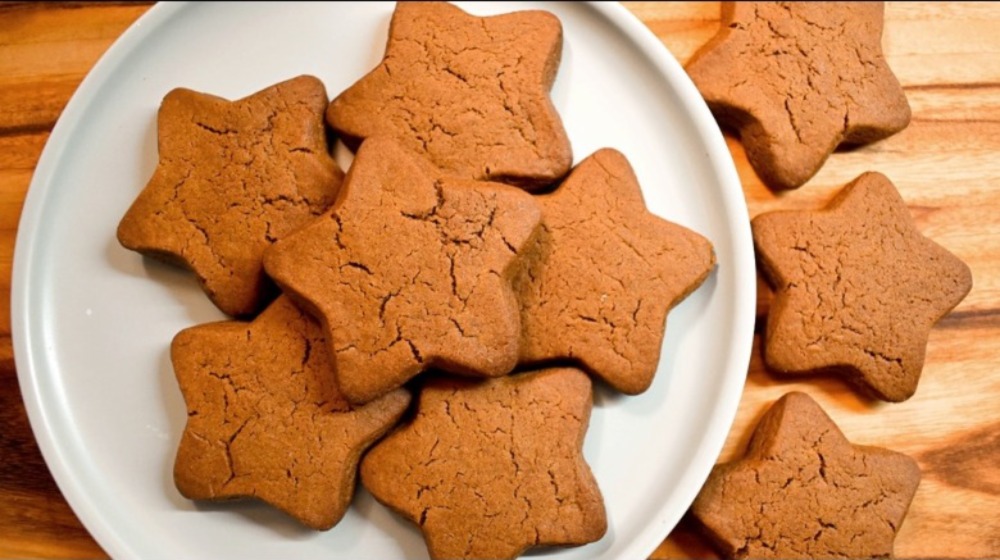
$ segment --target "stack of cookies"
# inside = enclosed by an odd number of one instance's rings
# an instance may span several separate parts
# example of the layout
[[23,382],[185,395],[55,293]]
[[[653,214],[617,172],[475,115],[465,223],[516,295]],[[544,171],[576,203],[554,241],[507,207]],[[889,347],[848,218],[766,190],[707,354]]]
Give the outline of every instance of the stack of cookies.
[[[320,80],[303,75],[234,102],[187,90],[174,90],[163,99],[158,118],[159,166],[121,222],[117,234],[123,246],[192,269],[211,301],[236,320],[192,327],[176,335],[170,353],[189,414],[173,471],[179,492],[193,500],[257,497],[316,529],[330,529],[347,512],[357,477],[378,500],[417,524],[434,558],[513,558],[533,546],[583,544],[602,538],[608,525],[600,491],[581,453],[592,404],[593,379],[627,395],[642,393],[651,385],[659,361],[667,313],[704,281],[716,265],[712,245],[703,236],[649,213],[627,157],[611,148],[601,149],[574,166],[569,140],[548,95],[560,64],[562,24],[550,13],[531,10],[481,19],[447,4],[400,3],[393,14],[385,56],[376,68],[330,102]],[[329,131],[357,153],[345,177],[330,155]]]

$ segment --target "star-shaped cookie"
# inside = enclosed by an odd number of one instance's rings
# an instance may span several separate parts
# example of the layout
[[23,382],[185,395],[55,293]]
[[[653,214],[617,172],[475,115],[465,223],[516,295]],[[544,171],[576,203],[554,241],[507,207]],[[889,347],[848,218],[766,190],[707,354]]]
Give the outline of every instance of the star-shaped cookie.
[[881,2],[723,2],[720,31],[687,63],[686,70],[719,120],[738,129],[751,164],[765,183],[776,189],[798,188],[814,175],[839,143],[859,144],[878,140],[901,130],[909,123],[911,111],[899,83],[887,65],[881,47],[884,8]]
[[600,492],[581,451],[592,405],[591,383],[585,374],[576,369],[551,369],[482,381],[436,378],[422,388],[414,421],[390,435],[367,454],[361,465],[361,481],[377,500],[419,525],[433,559],[481,558],[514,558],[530,547],[583,544],[601,539],[607,528],[606,514]]
[[241,317],[256,313],[275,292],[263,273],[261,261],[264,248],[327,209],[334,199],[343,175],[328,152],[323,114],[328,99],[322,82],[312,76],[300,76],[234,102],[185,89],[174,89],[163,99],[158,116],[159,163],[150,181],[122,218],[116,235],[124,247],[192,268],[210,299],[225,313]]
[[715,257],[710,241],[693,231],[654,215],[646,209],[637,178],[624,155],[612,149],[599,150],[579,164],[555,192],[536,197],[542,209],[542,226],[536,242],[517,277],[518,296],[521,302],[522,340],[520,360],[527,364],[559,359],[573,359],[618,390],[628,394],[639,394],[650,386],[658,364],[668,311],[698,287],[714,267]]
[[852,445],[822,409],[807,394],[792,392],[777,400],[762,418],[754,432],[745,456],[741,459],[715,466],[690,511],[727,558],[871,558],[891,557],[895,538],[919,484],[920,472],[917,462],[904,454],[881,448]]
[[514,262],[536,229],[541,213],[530,194],[503,184],[436,178],[437,169],[388,138],[376,137],[363,143],[345,180],[337,203],[323,217],[273,245],[265,255],[265,269],[286,292],[293,295],[324,321],[334,350],[339,387],[350,402],[363,403],[389,391],[431,366],[461,374],[493,376],[508,374],[516,363],[520,326],[517,301],[511,285]]
[[545,11],[523,11],[489,17],[476,17],[444,2],[399,2],[393,14],[384,58],[376,68],[334,99],[327,112],[327,120],[342,136],[356,141],[379,135],[395,138],[406,147],[425,156],[447,174],[463,178],[508,182],[531,188],[552,183],[567,173],[572,163],[571,145],[549,96],[561,58],[563,32],[558,18]]
[[352,499],[360,454],[394,425],[407,407],[411,397],[403,388],[361,407],[351,407],[339,393],[334,382],[333,368],[321,327],[282,295],[250,324],[232,321],[193,327],[180,332],[173,341],[171,355],[175,372],[187,406],[188,419],[176,457],[174,475],[177,489],[189,499],[208,500],[253,496],[283,510],[309,527],[325,531],[340,521]]
[[929,332],[935,322],[957,305],[971,289],[972,279],[968,266],[939,245],[920,234],[895,186],[881,173],[864,173],[843,189],[822,211],[776,211],[760,215],[751,222],[759,263],[776,292],[768,316],[764,352],[766,364],[776,371],[793,374],[827,371],[840,372],[886,401],[903,401],[914,393],[922,370]]

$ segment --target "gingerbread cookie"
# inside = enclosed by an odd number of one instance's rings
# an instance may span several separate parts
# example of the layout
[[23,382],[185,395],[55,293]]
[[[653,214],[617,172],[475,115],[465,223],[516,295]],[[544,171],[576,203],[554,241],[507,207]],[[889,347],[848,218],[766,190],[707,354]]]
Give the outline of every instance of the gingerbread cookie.
[[436,378],[428,382],[421,391],[415,421],[391,434],[367,454],[360,468],[362,484],[381,502],[420,526],[432,558],[515,558],[531,546],[580,545],[600,539],[607,529],[606,515],[600,491],[581,453],[592,404],[591,384],[586,374],[574,369],[552,369],[481,381]]
[[483,376],[505,375],[516,364],[520,329],[518,306],[511,284],[515,260],[536,229],[541,214],[530,194],[503,184],[436,178],[436,169],[392,140],[380,137],[367,140],[358,151],[337,203],[323,217],[274,245],[265,256],[265,268],[280,286],[310,308],[326,324],[337,364],[339,388],[352,403],[368,402],[432,366],[456,373]]
[[881,173],[864,173],[843,189],[822,211],[775,211],[758,216],[751,222],[759,263],[775,290],[768,317],[764,346],[765,363],[772,369],[792,375],[824,371],[839,372],[886,401],[903,401],[914,394],[923,366],[929,331],[936,322],[958,304],[972,288],[970,268],[945,249],[920,234],[895,186]]
[[323,84],[313,76],[300,76],[235,102],[185,89],[174,89],[164,98],[158,114],[159,163],[152,178],[121,220],[116,236],[124,247],[192,268],[210,299],[225,313],[240,316],[256,313],[275,291],[263,273],[261,261],[264,248],[324,211],[333,201],[343,175],[328,152],[322,115],[328,101]]
[[650,386],[658,364],[668,311],[699,286],[714,267],[715,259],[711,243],[697,233],[651,214],[646,208],[638,182],[627,159],[616,150],[602,149],[581,162],[555,192],[536,197],[542,208],[542,226],[536,242],[517,277],[522,326],[520,360],[525,363],[537,363],[555,359],[573,359],[618,390],[630,394],[642,393]]
[[852,445],[822,409],[807,394],[794,392],[781,397],[763,416],[754,432],[745,457],[732,462],[716,465],[691,508],[691,512],[727,558],[868,558],[892,557],[894,540],[919,484],[920,471],[916,461],[906,455],[881,448]]
[[838,145],[868,143],[891,135],[908,126],[911,112],[900,84],[887,65],[881,49],[883,3],[823,2],[723,2],[720,32],[687,63],[686,70],[719,120],[738,130],[751,164],[767,185],[779,189],[798,188],[814,175]]
[[524,11],[490,17],[475,17],[448,3],[399,2],[393,15],[383,62],[331,102],[327,114],[328,123],[347,139],[359,140],[379,135],[395,138],[406,147],[426,157],[447,174],[462,178],[510,182],[527,188],[548,185],[566,174],[572,163],[571,145],[548,95],[554,81],[562,53],[562,27],[557,17],[545,11]]
[[174,476],[177,489],[186,497],[200,501],[254,496],[292,515],[308,527],[327,530],[340,520],[352,499],[360,454],[397,422],[409,403],[410,395],[402,388],[362,407],[351,407],[336,389],[331,361],[320,325],[281,296],[251,323],[227,322],[198,326],[181,331],[172,342],[171,354],[176,375],[188,409],[188,419],[176,457]]

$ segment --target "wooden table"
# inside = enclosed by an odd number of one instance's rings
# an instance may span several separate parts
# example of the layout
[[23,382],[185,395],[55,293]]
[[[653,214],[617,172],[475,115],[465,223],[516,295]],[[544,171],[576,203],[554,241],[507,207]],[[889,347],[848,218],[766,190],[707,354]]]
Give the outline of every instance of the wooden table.
[[[967,298],[931,332],[923,378],[915,396],[902,404],[875,403],[858,397],[844,384],[831,378],[789,383],[767,373],[755,348],[741,405],[720,460],[739,455],[754,422],[767,404],[791,389],[806,391],[819,401],[854,442],[891,447],[917,458],[924,477],[894,546],[898,557],[1000,557],[1000,66],[1000,4],[888,4],[883,42],[888,61],[903,85],[913,109],[913,122],[900,134],[870,146],[835,154],[806,187],[779,196],[767,190],[753,173],[737,140],[728,142],[741,177],[751,216],[775,208],[813,208],[822,205],[835,189],[867,170],[879,170],[894,180],[911,209],[920,230],[959,256],[973,268],[974,288]],[[21,207],[38,157],[58,116],[83,77],[116,37],[147,9],[149,5],[102,3],[42,4],[0,3],[0,485],[0,557],[104,557],[103,553],[67,506],[45,465],[30,429],[17,381],[11,344],[9,296],[13,249]],[[627,3],[682,63],[716,31],[718,3]],[[713,555],[685,520],[652,556],[658,558]]]

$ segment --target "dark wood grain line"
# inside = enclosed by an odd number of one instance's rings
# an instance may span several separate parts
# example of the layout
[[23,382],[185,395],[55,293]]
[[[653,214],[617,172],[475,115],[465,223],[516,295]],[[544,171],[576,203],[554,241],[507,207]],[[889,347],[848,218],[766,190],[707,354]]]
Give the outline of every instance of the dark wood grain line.
[[32,122],[23,124],[8,126],[0,126],[0,138],[6,137],[21,136],[40,134],[51,132],[57,122],[53,120],[44,122]]
[[[957,124],[961,125],[972,124],[995,124],[1000,123],[1000,120],[996,119],[989,119],[980,117],[976,118],[942,118],[922,117],[915,115],[911,118],[911,123]],[[908,150],[899,150],[902,152],[906,152]]]
[[[68,549],[82,549],[73,556],[93,558],[101,551],[78,518],[59,493],[40,495],[13,491],[0,494],[0,500],[11,504],[11,510],[0,514],[0,520],[5,521],[8,526],[0,531],[0,535],[10,531],[9,537],[23,537],[30,534],[34,539],[51,540]],[[3,554],[3,546],[11,544],[0,542],[0,557],[9,558],[24,556]],[[15,526],[17,532],[9,530]]]
[[0,366],[0,448],[3,452],[4,459],[0,467],[0,493],[16,492],[47,495],[58,495],[59,491],[46,466],[31,430],[14,369],[13,360],[5,360]]
[[[59,544],[51,548],[60,556],[98,558],[105,555],[88,533],[64,499],[41,454],[29,423],[18,382],[12,356],[0,359],[0,558],[36,556],[38,551],[24,545],[33,542],[51,542]],[[10,342],[7,336],[0,339]]]
[[131,1],[127,0],[114,0],[110,1],[78,1],[56,2],[24,2],[20,1],[0,2],[0,13],[23,12],[64,10],[110,6],[121,6],[152,5],[156,1],[144,0]]
[[965,310],[954,311],[938,321],[934,328],[954,330],[982,330],[995,329],[1000,330],[1000,309],[996,308],[983,309]]
[[1000,495],[1000,471],[997,467],[1000,463],[1000,422],[996,422],[947,439],[945,446],[928,450],[919,456],[924,472],[952,486],[968,489],[992,495]]
[[973,82],[969,83],[955,83],[933,84],[923,84],[903,86],[903,91],[923,91],[946,90],[966,91],[969,90],[1000,88],[1000,82]]

